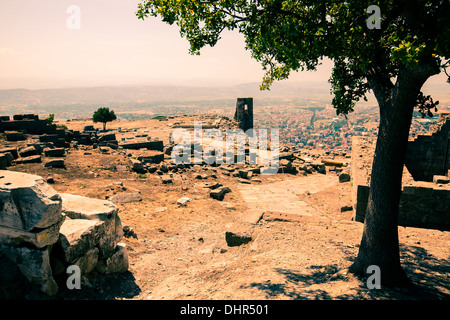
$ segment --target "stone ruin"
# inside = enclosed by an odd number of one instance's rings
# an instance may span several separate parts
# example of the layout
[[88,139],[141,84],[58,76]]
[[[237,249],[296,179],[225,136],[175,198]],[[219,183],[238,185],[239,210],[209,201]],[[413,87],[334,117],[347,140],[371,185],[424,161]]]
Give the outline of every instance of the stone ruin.
[[79,266],[82,277],[94,271],[103,274],[128,271],[128,257],[125,244],[119,242],[124,235],[117,207],[110,201],[88,198],[81,196],[58,193],[39,176],[7,170],[0,170],[0,263],[2,271],[0,275],[0,299],[18,298],[14,295],[23,295],[29,292],[21,292],[27,288],[36,287],[48,296],[57,295],[60,285],[66,285],[65,281],[61,284],[56,279],[68,279],[67,268],[72,265]]
[[80,146],[92,146],[106,152],[110,149],[125,149],[136,150],[143,149],[159,151],[159,153],[156,157],[147,159],[149,163],[153,161],[159,162],[163,160],[164,143],[157,138],[143,137],[136,136],[118,141],[114,132],[102,132],[92,126],[85,126],[82,131],[72,130],[57,127],[55,124],[49,124],[47,120],[40,120],[38,115],[28,114],[23,115],[14,115],[11,121],[9,116],[0,116],[0,132],[5,133],[6,141],[13,144],[23,142],[27,146],[7,146],[0,149],[0,169],[5,169],[13,164],[41,163],[45,160],[45,167],[65,168],[65,148],[72,148],[76,149]]
[[24,135],[19,134],[25,130],[27,133],[34,134],[56,134],[57,130],[57,126],[54,124],[50,125],[46,119],[39,119],[38,115],[32,114],[22,114],[18,115],[13,115],[13,120],[8,116],[0,116],[0,132],[6,132],[8,140],[13,141],[24,140]]
[[409,141],[405,163],[406,166],[414,179],[418,181],[427,181],[431,182],[435,179],[444,179],[443,177],[448,175],[448,171],[450,168],[450,114],[441,113],[438,123],[431,129],[429,133],[414,137]]
[[253,98],[239,98],[237,99],[236,108],[234,118],[238,123],[239,124],[239,128],[243,130],[244,132],[248,130],[253,128]]
[[[449,151],[450,117],[446,114],[441,114],[437,124],[428,134],[418,136],[409,140],[402,181],[402,190],[399,207],[399,225],[405,226],[443,230],[450,230],[450,162]],[[354,137],[352,143],[352,160],[351,164],[352,180],[352,192],[354,207],[354,213],[353,220],[364,222],[369,194],[370,177],[373,155],[375,148],[376,138],[362,137]]]

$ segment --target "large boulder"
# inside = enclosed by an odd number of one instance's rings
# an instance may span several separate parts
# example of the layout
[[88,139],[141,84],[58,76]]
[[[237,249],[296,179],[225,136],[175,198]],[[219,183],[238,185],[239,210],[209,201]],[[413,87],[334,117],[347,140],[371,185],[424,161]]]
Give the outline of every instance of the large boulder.
[[138,172],[143,172],[144,170],[144,166],[142,162],[136,159],[131,158],[130,160],[130,164],[132,168],[133,171]]
[[114,203],[123,203],[138,202],[142,201],[142,197],[140,193],[138,192],[130,192],[128,193],[120,193],[113,196],[109,198],[109,202],[110,201]]
[[39,249],[44,248],[57,242],[59,238],[59,234],[60,228],[63,222],[65,217],[63,217],[60,221],[49,227],[45,229],[39,229],[33,232],[0,226],[0,244],[11,246],[20,246],[26,244],[31,244],[35,247]]
[[30,156],[37,155],[39,154],[38,150],[33,146],[28,146],[30,147],[26,147],[19,150],[19,155],[22,157],[26,157]]
[[65,149],[63,148],[46,148],[43,150],[46,157],[63,157],[65,154]]
[[114,253],[111,257],[107,259],[105,272],[106,274],[115,273],[122,273],[127,271],[129,266],[128,258],[128,254],[126,246],[126,244],[122,243],[118,243],[115,249]]
[[118,208],[114,204],[107,200],[95,199],[82,196],[69,194],[65,193],[60,194],[62,201],[62,210],[65,215],[72,219],[78,219],[97,220],[104,221],[118,214]]
[[22,164],[37,163],[41,163],[42,161],[41,156],[39,155],[31,155],[33,156],[21,157],[15,160],[15,163],[18,164]]
[[[64,251],[74,251],[78,254],[84,253],[94,246],[98,246],[100,257],[108,257],[114,253],[116,245],[123,238],[123,230],[121,221],[118,215],[118,208],[110,201],[62,193],[61,192],[62,204],[62,210],[65,215],[73,221],[66,221],[61,228],[61,232],[60,241],[63,245]],[[67,258],[75,256],[69,252]],[[87,222],[82,220],[90,220]]]
[[50,296],[54,295],[58,292],[58,287],[53,277],[50,261],[50,247],[48,246],[42,249],[29,248],[24,246],[18,247],[4,246],[0,245],[0,252],[16,265],[22,274],[28,281],[28,282],[39,286],[42,292]]
[[6,170],[0,170],[0,226],[27,231],[34,229],[45,229],[61,221],[63,218],[61,211],[62,204],[60,195],[40,176]]
[[52,158],[54,159],[47,160],[44,165],[44,167],[57,168],[65,168],[65,159],[63,158]]
[[103,233],[102,223],[100,221],[80,219],[66,219],[60,229],[59,243],[64,253],[64,261],[68,263],[73,263],[75,262],[93,248],[99,244],[101,238],[104,234]]
[[222,201],[224,198],[225,194],[231,192],[231,190],[229,187],[225,187],[223,186],[216,189],[211,190],[210,193],[210,197],[217,200]]

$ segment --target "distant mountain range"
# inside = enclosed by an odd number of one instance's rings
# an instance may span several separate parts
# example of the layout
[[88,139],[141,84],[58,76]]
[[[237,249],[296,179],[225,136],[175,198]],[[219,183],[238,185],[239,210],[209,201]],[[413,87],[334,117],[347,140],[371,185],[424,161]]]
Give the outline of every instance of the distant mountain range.
[[298,98],[309,96],[313,96],[330,98],[330,86],[326,83],[307,83],[285,84],[283,82],[274,84],[270,91],[259,91],[259,83],[248,83],[240,85],[217,87],[154,85],[150,86],[113,86],[46,89],[33,90],[23,89],[16,89],[0,90],[0,106],[27,105],[45,105],[50,104],[54,105],[75,103],[79,104],[110,103],[148,102],[161,101],[181,101],[227,99],[234,99],[238,97],[254,97],[255,99]]
[[[203,106],[224,106],[233,107],[237,97],[253,97],[255,105],[260,107],[288,105],[293,106],[324,107],[331,104],[330,84],[326,82],[275,82],[269,91],[259,91],[259,83],[247,83],[238,85],[209,87],[205,86],[159,85],[78,87],[68,88],[29,90],[31,89],[14,89],[0,90],[0,114],[5,115],[20,113],[38,113],[43,114],[56,113],[61,116],[65,115],[67,117],[90,115],[98,106],[110,106],[121,112],[151,109],[155,112],[169,106],[182,106],[185,113],[190,106],[199,106],[201,111]],[[450,109],[450,98],[449,83],[430,83],[424,87],[424,93],[432,95],[435,100],[440,100],[440,110]],[[373,107],[377,104],[372,94],[368,93],[369,103],[360,102],[359,104]]]

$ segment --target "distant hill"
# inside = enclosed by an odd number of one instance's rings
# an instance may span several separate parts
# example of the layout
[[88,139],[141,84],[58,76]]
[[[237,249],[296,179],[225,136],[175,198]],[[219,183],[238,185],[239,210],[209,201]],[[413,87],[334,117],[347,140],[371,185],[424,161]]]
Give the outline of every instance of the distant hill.
[[[330,91],[330,84],[326,82],[282,82],[275,82],[269,91],[259,91],[259,83],[246,83],[238,85],[214,87],[201,86],[161,85],[82,87],[32,90],[26,89],[16,89],[0,90],[0,115],[11,115],[19,113],[35,113],[45,117],[54,112],[59,119],[71,119],[89,117],[99,106],[109,106],[124,118],[135,117],[137,113],[144,117],[161,114],[165,115],[206,113],[212,110],[222,110],[227,109],[231,115],[237,97],[253,97],[255,106],[261,108],[268,106],[298,106],[312,108],[330,106],[332,98]],[[444,83],[433,85],[430,93],[430,86],[424,88],[426,94],[432,94],[435,100],[440,100],[440,111],[448,109],[450,102],[450,95],[448,84]],[[373,107],[377,105],[373,95],[369,93],[369,103],[360,102],[355,111],[366,112],[366,107]]]
[[270,91],[265,91],[261,92],[259,89],[259,83],[248,83],[239,85],[225,87],[175,86],[162,85],[144,86],[124,86],[116,87],[112,86],[98,87],[87,87],[56,89],[42,89],[38,90],[18,89],[0,90],[0,106],[29,105],[87,104],[106,103],[112,102],[117,103],[143,102],[186,100],[184,101],[199,100],[224,99],[234,99],[238,97],[271,98],[291,98],[307,96],[329,96],[329,86],[323,85],[323,83],[305,83],[291,84],[275,83]]

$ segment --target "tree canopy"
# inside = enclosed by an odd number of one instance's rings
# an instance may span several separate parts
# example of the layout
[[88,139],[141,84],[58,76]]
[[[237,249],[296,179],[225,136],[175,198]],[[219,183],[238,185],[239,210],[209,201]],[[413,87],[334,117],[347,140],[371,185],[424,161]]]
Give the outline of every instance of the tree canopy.
[[93,122],[96,123],[98,122],[103,123],[103,130],[106,130],[106,123],[109,122],[116,120],[117,118],[113,110],[111,110],[107,107],[101,107],[96,110],[93,115]]
[[[396,78],[402,68],[415,68],[417,72],[426,71],[435,74],[449,66],[450,49],[449,4],[448,0],[429,0],[371,1],[370,5],[377,5],[381,11],[381,29],[371,29],[367,28],[367,19],[372,15],[367,12],[368,2],[359,0],[344,1],[332,0],[246,0],[221,0],[208,2],[184,0],[145,0],[138,6],[137,16],[142,19],[152,16],[160,16],[164,22],[178,25],[181,35],[190,42],[190,53],[199,54],[201,48],[207,45],[214,46],[220,38],[221,32],[226,29],[231,30],[236,29],[245,36],[246,49],[250,50],[253,58],[261,63],[265,73],[261,88],[267,90],[274,81],[286,79],[292,71],[307,70],[314,70],[325,56],[335,62],[330,81],[332,85],[333,103],[337,110],[337,114],[347,114],[352,111],[357,101],[364,99],[367,92],[377,86],[394,87],[392,80]],[[417,97],[417,103],[425,113],[435,107],[430,97]]]

